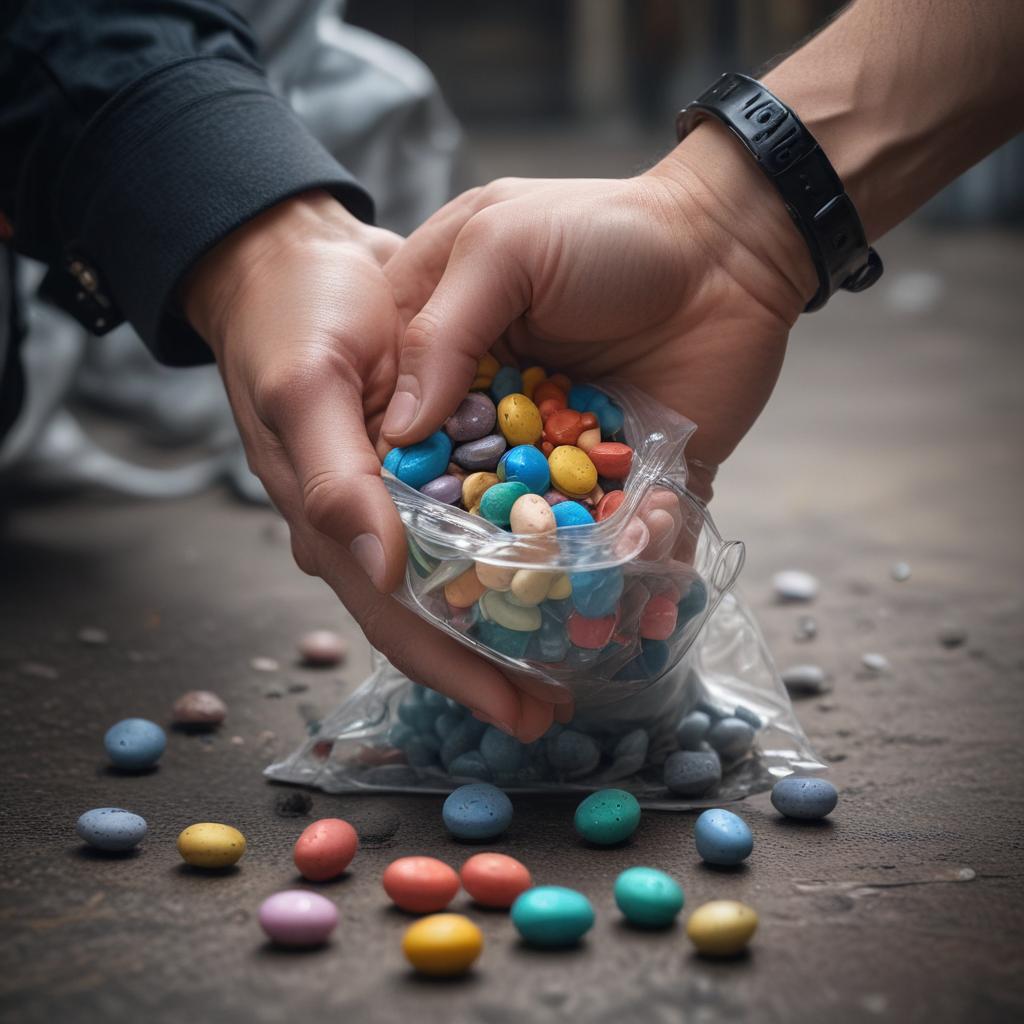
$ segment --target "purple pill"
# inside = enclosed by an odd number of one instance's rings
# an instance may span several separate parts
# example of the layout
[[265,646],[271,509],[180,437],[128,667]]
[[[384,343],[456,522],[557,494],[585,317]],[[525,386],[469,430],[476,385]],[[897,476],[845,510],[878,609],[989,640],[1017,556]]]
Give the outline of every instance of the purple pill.
[[496,467],[507,446],[505,438],[497,433],[468,442],[457,447],[452,454],[452,461],[469,472],[486,471],[493,471]]
[[554,489],[551,489],[545,493],[544,498],[551,507],[567,500],[566,496]]
[[259,908],[259,923],[270,939],[283,946],[308,947],[320,945],[325,942],[336,926],[338,919],[338,912],[334,902],[316,893],[304,890],[285,890],[268,897]]
[[462,485],[460,480],[452,475],[443,475],[424,484],[420,489],[421,493],[444,503],[454,505],[461,500]]
[[454,414],[445,422],[444,429],[453,442],[462,443],[482,438],[493,430],[496,420],[496,409],[493,401],[485,394],[478,392],[472,392],[462,401]]

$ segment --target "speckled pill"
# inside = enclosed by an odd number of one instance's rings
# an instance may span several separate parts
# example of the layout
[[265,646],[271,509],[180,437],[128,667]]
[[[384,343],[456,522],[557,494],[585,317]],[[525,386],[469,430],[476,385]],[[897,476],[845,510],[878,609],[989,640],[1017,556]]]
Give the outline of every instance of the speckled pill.
[[590,410],[593,403],[600,400],[607,400],[605,395],[596,388],[587,384],[576,384],[571,386],[568,395],[570,408],[582,413]]
[[548,442],[555,446],[564,445],[575,445],[584,428],[582,416],[579,412],[571,409],[562,409],[551,413],[544,421],[543,440]]
[[76,830],[80,838],[94,848],[109,852],[124,852],[137,846],[145,836],[147,831],[147,824],[144,818],[132,812],[119,808],[105,807],[92,809],[82,814],[77,820]]
[[166,748],[166,735],[161,727],[150,720],[139,718],[129,718],[119,722],[109,728],[104,737],[104,745],[108,756],[115,767],[127,771],[140,771],[155,765]]
[[488,727],[480,741],[479,752],[490,769],[494,772],[514,772],[522,766],[526,756],[526,748],[519,740],[493,727]]
[[279,945],[294,948],[314,947],[324,944],[338,923],[338,911],[334,903],[322,895],[306,890],[286,890],[274,894],[262,902],[257,916],[261,927],[270,939]]
[[442,431],[437,431],[422,442],[402,448],[393,448],[386,456],[383,463],[385,469],[410,486],[418,489],[431,480],[444,474],[452,451],[451,439]]
[[196,731],[215,728],[223,722],[227,714],[227,705],[215,692],[202,690],[193,690],[187,692],[177,699],[172,708],[172,718],[175,724]]
[[589,795],[578,805],[574,817],[574,825],[577,832],[584,840],[598,845],[607,846],[619,844],[631,837],[639,825],[641,817],[641,808],[634,795],[622,789],[603,789]]
[[475,472],[466,477],[462,484],[462,499],[464,507],[468,510],[479,504],[484,493],[491,487],[499,482],[497,475],[491,472]]
[[615,613],[624,588],[624,573],[618,566],[605,569],[570,574],[573,606],[581,615],[591,618],[599,618]]
[[450,977],[463,974],[471,968],[483,949],[483,934],[478,926],[467,917],[452,912],[427,916],[409,926],[403,937],[402,950],[405,957],[418,972],[429,976]]
[[474,392],[464,398],[455,412],[445,421],[444,430],[455,444],[459,444],[475,440],[486,436],[494,429],[496,421],[496,408],[494,402],[485,394]]
[[525,656],[534,632],[523,630],[511,629],[496,622],[481,620],[476,627],[476,637],[483,644],[496,652],[512,658],[521,658]]
[[508,528],[510,524],[511,509],[518,499],[528,493],[525,484],[509,482],[493,484],[483,495],[480,501],[480,514],[491,523],[503,528]]
[[666,928],[672,924],[684,905],[684,894],[682,888],[671,876],[657,869],[637,866],[625,870],[616,878],[613,891],[616,904],[630,924],[644,928]]
[[555,531],[557,522],[552,508],[540,494],[531,493],[522,495],[515,500],[509,512],[509,525],[512,532],[518,534],[540,534]]
[[454,837],[461,839],[476,840],[492,838],[506,831],[512,820],[513,808],[508,796],[499,788],[487,783],[472,783],[458,788],[447,797],[442,808],[442,815],[445,826]]
[[535,607],[525,607],[512,604],[501,591],[489,591],[482,596],[479,602],[481,612],[485,619],[513,631],[531,632],[540,628],[542,618],[540,610]]
[[475,751],[483,734],[487,727],[485,723],[471,717],[466,717],[443,739],[440,751],[441,762],[447,769],[454,760],[464,754]]
[[578,498],[589,494],[597,484],[597,470],[587,454],[577,447],[570,445],[561,445],[554,449],[548,459],[552,483],[559,490],[571,497]]
[[586,617],[575,611],[568,619],[566,625],[567,631],[572,644],[578,648],[589,650],[599,650],[603,648],[609,643],[618,623],[618,614],[613,614],[595,618]]
[[517,393],[505,396],[498,404],[497,415],[498,426],[509,445],[531,445],[540,440],[543,429],[540,413],[535,404],[523,394]]
[[489,434],[484,437],[460,445],[451,452],[451,460],[468,472],[490,472],[494,471],[507,446],[506,439],[499,434]]
[[721,761],[714,751],[684,751],[674,752],[667,758],[663,767],[663,781],[667,788],[676,795],[687,797],[702,797],[712,790],[721,782]]
[[595,918],[594,910],[588,899],[577,891],[559,886],[541,886],[528,890],[520,895],[512,905],[510,916],[514,925],[524,940],[532,945],[543,948],[559,948],[576,945],[593,925]]
[[521,375],[522,393],[532,400],[536,387],[546,379],[547,375],[545,370],[540,366],[534,365],[524,370]]
[[499,461],[496,472],[501,482],[519,482],[525,484],[530,492],[536,495],[544,495],[550,486],[550,474],[547,459],[537,448],[531,445],[518,445],[505,452]]
[[732,716],[717,721],[711,728],[706,738],[711,747],[718,752],[723,759],[734,760],[743,756],[749,751],[755,740],[755,730],[748,722]]
[[488,352],[483,355],[479,358],[476,372],[477,376],[486,376],[493,379],[493,378],[501,368],[501,364],[495,356]]
[[575,445],[588,454],[602,441],[601,432],[599,427],[592,428],[583,430],[576,439]]
[[207,869],[222,869],[233,865],[244,855],[246,848],[246,840],[240,831],[222,823],[194,823],[182,831],[177,839],[177,848],[184,861],[191,866]]
[[529,396],[539,408],[543,403],[548,402],[554,403],[557,408],[567,408],[567,394],[554,380],[549,378],[536,386],[532,395]]
[[783,779],[776,783],[771,792],[771,801],[776,810],[787,817],[802,820],[818,820],[827,816],[836,807],[838,800],[838,792],[833,784],[826,779],[809,777],[793,777]]
[[463,888],[475,902],[483,906],[495,908],[509,908],[521,893],[529,889],[533,884],[529,870],[518,860],[500,853],[488,852],[474,855],[463,864],[459,873]]
[[716,900],[704,904],[695,910],[687,923],[687,934],[699,953],[710,956],[730,956],[738,954],[747,946],[758,926],[758,916],[754,910],[741,902],[729,900]]
[[461,500],[462,488],[462,481],[454,475],[445,474],[426,483],[420,488],[420,492],[426,496],[446,504],[455,505]]
[[338,877],[344,873],[353,859],[358,849],[358,836],[353,826],[343,819],[329,818],[312,822],[301,834],[293,847],[293,860],[296,867],[303,876],[311,881],[324,881]]
[[714,808],[701,813],[694,826],[694,841],[698,853],[705,862],[720,866],[733,866],[739,864],[749,856],[753,848],[753,837],[749,826],[736,814],[721,808]]
[[492,781],[493,773],[481,754],[477,751],[470,751],[453,759],[448,765],[447,770],[450,777],[457,778],[470,778],[488,782]]

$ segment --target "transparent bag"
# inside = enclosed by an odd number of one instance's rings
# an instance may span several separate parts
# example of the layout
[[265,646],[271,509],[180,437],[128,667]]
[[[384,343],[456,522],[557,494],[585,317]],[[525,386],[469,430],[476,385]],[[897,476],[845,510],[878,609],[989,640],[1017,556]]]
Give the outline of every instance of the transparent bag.
[[[684,449],[694,425],[633,388],[613,381],[597,385],[623,412],[623,437],[635,451],[620,508],[603,522],[536,535],[512,534],[479,517],[438,502],[389,475],[385,478],[406,529],[410,562],[397,600],[531,687],[569,689],[576,711],[569,726],[556,725],[537,742],[523,745],[473,718],[458,704],[407,679],[378,654],[370,677],[287,759],[266,769],[268,777],[337,792],[373,790],[445,792],[468,781],[487,779],[512,792],[583,792],[611,785],[632,790],[648,807],[685,808],[732,800],[769,787],[776,776],[822,768],[801,730],[751,612],[729,592],[743,564],[743,544],[722,540],[704,505],[687,491]],[[695,711],[709,738],[683,742],[687,752],[710,752],[720,766],[721,779],[696,798],[668,786],[672,755],[680,750],[680,723]],[[520,572],[529,585],[568,578],[571,594],[521,604],[514,585]],[[450,602],[450,585],[469,573],[497,584],[466,609]]]

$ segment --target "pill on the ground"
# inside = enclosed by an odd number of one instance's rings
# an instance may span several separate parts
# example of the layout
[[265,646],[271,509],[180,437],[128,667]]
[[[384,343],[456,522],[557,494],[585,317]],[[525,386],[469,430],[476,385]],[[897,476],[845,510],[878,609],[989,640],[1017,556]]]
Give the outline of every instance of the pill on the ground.
[[747,946],[758,926],[758,916],[752,908],[740,902],[731,900],[715,900],[704,904],[696,909],[687,922],[687,934],[699,953],[711,956],[730,956],[738,954]]
[[172,719],[176,724],[194,729],[209,729],[215,727],[223,722],[227,713],[227,706],[219,696],[211,691],[193,690],[185,693],[176,700],[172,708]]
[[838,792],[832,783],[822,778],[793,776],[783,779],[776,783],[771,792],[770,798],[774,807],[786,817],[805,820],[816,820],[826,817],[836,807],[838,800]]
[[282,946],[298,948],[319,946],[326,942],[338,922],[338,910],[333,902],[320,894],[304,890],[286,890],[274,894],[264,900],[259,909],[258,920],[263,930],[272,941]]
[[579,502],[567,499],[562,495],[562,500],[551,505],[558,529],[593,525],[594,516]]
[[616,878],[613,891],[616,904],[629,923],[643,928],[665,928],[672,924],[684,905],[684,893],[678,882],[665,872],[654,868],[637,866],[625,870]]
[[694,826],[694,839],[698,854],[707,863],[722,866],[733,866],[739,864],[749,856],[753,847],[753,838],[750,828],[738,815],[721,808],[714,808],[701,813]]
[[684,716],[680,721],[676,729],[676,739],[681,751],[697,751],[701,749],[701,745],[706,739],[707,734],[711,726],[711,719],[709,715],[701,711],[695,710]]
[[472,899],[480,905],[495,908],[509,908],[521,893],[529,889],[533,884],[529,870],[519,860],[500,853],[488,852],[474,855],[465,862],[460,870],[460,877],[463,887]]
[[588,454],[592,462],[601,476],[616,480],[624,480],[628,475],[631,467],[633,456],[633,449],[621,442],[603,441],[591,448]]
[[814,695],[825,692],[830,688],[827,675],[823,668],[814,664],[798,664],[786,668],[780,673],[782,681],[789,693],[795,696]]
[[93,847],[104,851],[117,852],[134,849],[144,837],[147,831],[147,824],[144,818],[134,813],[121,808],[103,807],[87,811],[80,816],[76,824],[76,830],[81,839]]
[[209,869],[222,869],[234,864],[244,855],[246,848],[246,841],[242,833],[233,827],[225,824],[205,822],[193,824],[182,831],[178,837],[177,848],[184,861],[191,866]]
[[870,672],[874,674],[883,674],[891,670],[891,665],[886,656],[880,653],[864,653],[861,659],[862,665]]
[[625,492],[622,490],[617,490],[606,493],[599,503],[596,510],[595,515],[596,520],[600,522],[611,517],[619,508],[623,503],[625,499]]
[[478,840],[492,838],[506,831],[512,820],[513,808],[508,796],[499,788],[487,783],[471,783],[454,790],[446,799],[443,806],[442,815],[445,826],[452,835],[459,839]]
[[496,472],[501,482],[519,482],[525,484],[532,494],[542,495],[550,488],[550,476],[547,459],[537,448],[531,445],[520,445],[507,450],[499,461]]
[[444,596],[450,606],[456,608],[471,608],[487,589],[478,575],[474,566],[447,583],[444,587]]
[[346,658],[348,651],[348,643],[344,638],[334,631],[325,629],[318,629],[305,633],[299,641],[298,648],[302,661],[308,665],[328,667],[339,664]]
[[591,492],[597,483],[597,470],[587,454],[573,445],[558,445],[551,453],[548,459],[550,474],[553,485],[568,496],[575,498],[583,497]]
[[505,438],[499,434],[491,434],[482,438],[462,444],[455,448],[451,455],[452,460],[467,472],[489,472],[494,471],[507,446]]
[[452,441],[443,431],[437,431],[425,440],[416,444],[402,448],[393,448],[386,456],[383,463],[384,468],[411,487],[418,489],[431,480],[444,474],[452,452]]
[[667,788],[676,795],[687,797],[702,797],[712,790],[721,782],[721,762],[715,751],[692,751],[682,750],[672,754],[666,759],[663,770],[663,779]]
[[491,487],[499,482],[497,475],[491,472],[474,472],[467,476],[462,484],[462,499],[464,507],[468,510],[479,504],[485,492]]
[[706,737],[708,743],[723,759],[732,760],[740,758],[749,751],[755,741],[755,730],[749,722],[730,715],[713,724]]
[[531,445],[540,440],[543,428],[541,417],[536,405],[523,394],[516,393],[505,396],[499,403],[497,410],[497,423],[502,434],[510,445]]
[[166,736],[163,729],[152,721],[140,718],[127,718],[110,727],[104,736],[104,745],[109,758],[115,767],[128,771],[139,771],[150,767],[158,761],[166,748]]
[[650,598],[641,613],[638,627],[639,635],[644,639],[667,640],[675,630],[678,614],[677,604],[668,597],[661,595],[655,595]]
[[402,939],[402,951],[409,963],[420,973],[432,976],[455,976],[465,973],[478,958],[483,948],[483,935],[479,927],[468,918],[460,914],[444,913],[427,916],[409,926]]
[[343,819],[331,818],[314,821],[302,832],[294,846],[293,859],[296,867],[303,876],[311,881],[324,881],[335,878],[344,873],[353,859],[358,849],[358,835],[353,826]]
[[492,590],[484,594],[478,602],[482,616],[489,622],[498,624],[508,630],[526,632],[533,632],[540,628],[542,621],[542,614],[537,607],[524,607],[511,602],[508,595],[500,591]]
[[517,498],[511,508],[509,515],[509,523],[511,531],[518,534],[539,534],[554,531],[558,525],[552,508],[540,494],[528,493]]
[[421,493],[444,504],[457,505],[461,499],[462,489],[462,479],[454,475],[445,474],[423,485],[420,489]]
[[600,761],[600,747],[593,737],[573,729],[564,729],[547,742],[546,748],[549,760],[555,772],[567,778],[581,777],[590,773],[597,767]]
[[480,514],[491,523],[503,528],[509,528],[512,507],[518,499],[528,493],[526,486],[522,482],[495,483],[485,491],[480,501]]
[[785,601],[809,601],[815,598],[820,588],[817,579],[809,573],[796,570],[786,570],[775,574],[773,578],[773,587],[778,599]]
[[455,412],[445,421],[444,430],[455,444],[459,444],[478,439],[490,433],[494,428],[496,421],[496,408],[491,398],[484,394],[475,391],[464,398]]
[[460,885],[458,875],[452,867],[435,858],[424,856],[408,856],[397,859],[389,864],[382,875],[382,885],[389,898],[403,910],[418,914],[434,913],[447,907],[458,891]]
[[603,789],[589,795],[577,807],[574,818],[574,825],[577,832],[584,840],[602,846],[619,844],[628,839],[637,829],[641,816],[641,808],[635,796],[627,791],[620,789]]
[[532,945],[544,948],[558,948],[576,945],[593,925],[595,916],[591,903],[584,895],[574,890],[560,886],[539,886],[523,892],[514,902],[511,909],[512,922],[524,940]]

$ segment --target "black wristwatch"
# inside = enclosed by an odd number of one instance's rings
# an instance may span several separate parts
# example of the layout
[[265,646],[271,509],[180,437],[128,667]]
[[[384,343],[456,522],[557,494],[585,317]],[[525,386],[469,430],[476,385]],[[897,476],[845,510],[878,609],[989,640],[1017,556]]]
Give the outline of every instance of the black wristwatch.
[[816,293],[804,309],[809,312],[820,309],[837,289],[860,292],[877,282],[883,271],[882,261],[874,249],[868,246],[862,222],[837,173],[811,133],[793,111],[756,80],[742,74],[728,73],[680,112],[677,118],[677,136],[681,141],[699,122],[712,116],[722,122],[742,142],[780,194],[792,218],[807,243],[820,282]]

